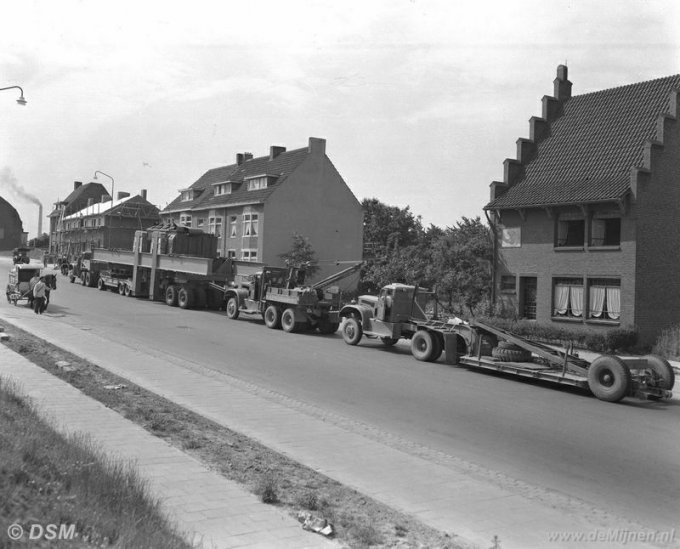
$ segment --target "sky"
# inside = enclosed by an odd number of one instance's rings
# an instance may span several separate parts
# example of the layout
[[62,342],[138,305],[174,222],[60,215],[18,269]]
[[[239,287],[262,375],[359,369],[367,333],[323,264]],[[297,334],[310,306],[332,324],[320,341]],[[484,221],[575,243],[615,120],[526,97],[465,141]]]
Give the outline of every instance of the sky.
[[[27,0],[3,3],[0,25],[0,87],[22,86],[27,105],[17,105],[18,89],[0,91],[0,195],[15,206],[31,239],[38,230],[38,200],[44,205],[44,216],[73,190],[73,181],[91,182],[97,170],[115,179],[115,190],[136,193],[147,188],[149,200],[162,208],[209,169],[233,163],[239,151],[265,156],[273,144],[293,149],[307,146],[309,136],[327,139],[326,153],[358,199],[374,197],[390,205],[409,207],[426,225],[453,226],[463,217],[482,217],[491,181],[503,179],[503,159],[516,157],[516,139],[528,136],[530,117],[541,114],[541,96],[552,95],[557,65],[567,64],[575,95],[680,73],[680,3],[675,0],[478,1],[430,0],[364,0],[134,1]],[[99,175],[97,181],[111,189],[111,178]]]

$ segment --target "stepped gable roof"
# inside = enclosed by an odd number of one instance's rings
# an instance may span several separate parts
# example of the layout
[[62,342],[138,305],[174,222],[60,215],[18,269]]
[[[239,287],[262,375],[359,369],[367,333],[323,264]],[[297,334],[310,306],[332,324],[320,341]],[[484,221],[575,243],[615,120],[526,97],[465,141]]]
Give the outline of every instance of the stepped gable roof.
[[[269,155],[244,161],[236,170],[223,179],[215,179],[212,183],[223,182],[232,182],[232,190],[230,194],[214,196],[214,188],[211,184],[195,204],[194,209],[203,209],[218,206],[261,203],[265,201],[303,161],[309,154],[308,147],[282,152],[271,160]],[[249,191],[244,181],[250,178],[266,175],[274,179],[267,188]]]
[[573,97],[563,103],[563,114],[550,123],[549,136],[538,143],[536,155],[524,168],[524,175],[503,194],[488,204],[484,209],[497,209],[592,202],[619,199],[629,191],[631,167],[642,167],[645,141],[657,139],[657,123],[659,116],[670,112],[670,93],[680,89],[680,74],[667,77]]

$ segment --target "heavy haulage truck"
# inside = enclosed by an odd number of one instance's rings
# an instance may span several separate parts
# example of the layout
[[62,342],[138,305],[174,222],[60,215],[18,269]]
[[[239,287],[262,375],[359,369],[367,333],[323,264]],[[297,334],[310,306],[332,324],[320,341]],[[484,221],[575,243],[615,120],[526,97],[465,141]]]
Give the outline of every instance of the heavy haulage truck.
[[[358,271],[363,263],[359,262],[310,286],[305,286],[305,266],[298,266],[285,268],[265,267],[260,272],[247,277],[237,276],[232,286],[224,289],[227,316],[231,319],[237,319],[241,313],[262,315],[266,326],[272,329],[282,328],[286,332],[317,330],[323,334],[336,333],[340,322],[339,313],[341,302],[340,290],[334,284]],[[210,283],[217,290],[218,285]]]
[[589,389],[598,399],[615,403],[628,396],[657,400],[670,398],[675,379],[673,370],[668,361],[656,355],[634,358],[603,355],[590,362],[570,352],[556,349],[480,322],[465,322],[459,319],[438,319],[436,305],[430,315],[427,304],[434,297],[432,293],[416,286],[397,284],[391,284],[382,288],[378,296],[360,296],[357,302],[344,306],[340,311],[340,316],[344,321],[342,332],[344,341],[350,345],[357,345],[363,337],[378,338],[387,346],[392,346],[402,339],[410,340],[412,356],[421,361],[437,361],[444,351],[447,363],[545,381]]

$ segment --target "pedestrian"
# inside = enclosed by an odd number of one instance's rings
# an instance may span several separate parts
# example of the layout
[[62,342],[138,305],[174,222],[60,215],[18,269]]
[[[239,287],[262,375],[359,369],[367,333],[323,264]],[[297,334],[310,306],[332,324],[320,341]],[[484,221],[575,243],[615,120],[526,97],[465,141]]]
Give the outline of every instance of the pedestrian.
[[44,277],[40,277],[39,281],[35,285],[33,288],[33,298],[34,312],[37,314],[42,314],[44,310],[44,306],[46,294],[46,289],[47,287],[44,280]]

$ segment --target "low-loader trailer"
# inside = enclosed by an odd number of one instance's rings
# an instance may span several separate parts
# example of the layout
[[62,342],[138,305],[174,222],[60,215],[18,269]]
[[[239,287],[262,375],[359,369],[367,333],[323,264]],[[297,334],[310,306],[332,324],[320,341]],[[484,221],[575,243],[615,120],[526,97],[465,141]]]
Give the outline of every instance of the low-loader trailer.
[[357,345],[363,337],[378,338],[387,346],[395,345],[400,339],[410,340],[412,356],[421,361],[435,361],[445,352],[446,363],[508,374],[519,377],[541,380],[588,389],[598,398],[605,401],[616,402],[628,396],[657,400],[670,397],[675,379],[674,372],[667,360],[655,355],[640,357],[599,356],[592,362],[579,357],[572,352],[560,350],[480,322],[465,322],[459,319],[438,319],[436,314],[426,314],[426,303],[433,294],[413,285],[391,284],[383,288],[378,296],[360,296],[358,301],[341,308],[340,315],[344,320],[342,335],[348,345]]

